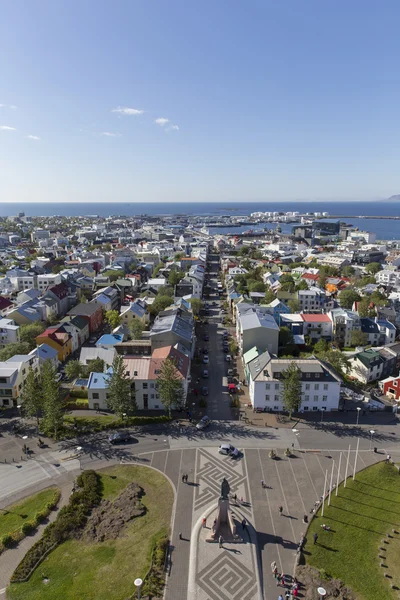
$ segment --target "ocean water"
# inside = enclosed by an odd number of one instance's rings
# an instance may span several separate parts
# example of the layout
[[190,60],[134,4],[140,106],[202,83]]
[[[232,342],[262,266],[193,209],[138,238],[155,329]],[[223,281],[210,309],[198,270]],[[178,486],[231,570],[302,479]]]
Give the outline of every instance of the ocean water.
[[[210,203],[172,203],[168,202],[150,203],[68,203],[61,204],[53,203],[0,203],[0,216],[8,216],[23,212],[28,216],[63,216],[96,215],[106,217],[111,215],[126,216],[142,215],[146,214],[150,216],[161,215],[192,214],[199,215],[248,215],[253,212],[282,211],[280,212],[296,211],[303,213],[318,211],[341,217],[347,222],[362,229],[377,232],[377,239],[400,239],[400,221],[385,219],[359,219],[358,216],[400,216],[400,203],[380,202],[245,202],[227,203],[220,202]],[[358,217],[349,219],[345,217]],[[282,230],[286,231],[285,225]]]

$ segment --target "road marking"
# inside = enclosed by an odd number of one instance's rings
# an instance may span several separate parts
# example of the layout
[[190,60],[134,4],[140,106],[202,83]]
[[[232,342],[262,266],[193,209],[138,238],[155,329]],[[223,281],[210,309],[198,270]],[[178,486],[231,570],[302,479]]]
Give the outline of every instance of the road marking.
[[0,595],[2,595],[6,593],[6,589],[8,588],[4,588],[0,590]]
[[313,478],[312,478],[308,468],[305,460],[303,460],[303,463],[306,468],[308,474],[313,488],[315,493],[316,498],[319,499],[319,494],[318,494],[313,481]]
[[[277,540],[277,534],[270,504],[268,493],[266,492],[267,503],[268,505],[270,516],[273,531],[275,539],[275,543],[278,557],[279,563],[281,567],[281,573],[283,569],[283,565]],[[263,481],[267,481],[266,480],[262,463],[260,455],[260,449],[257,449],[262,476]]]
[[295,480],[298,491],[304,511],[304,513],[305,515],[307,511],[306,510],[303,499],[295,474],[292,464],[292,462],[289,457],[289,462],[293,475],[294,480]]
[[[274,460],[276,471],[281,489],[282,494],[286,508],[286,513],[289,517],[289,511],[286,496],[284,492],[279,472],[278,466],[276,461]],[[290,524],[292,531],[293,539],[293,543],[295,543],[296,537],[293,526],[292,519],[290,519]]]

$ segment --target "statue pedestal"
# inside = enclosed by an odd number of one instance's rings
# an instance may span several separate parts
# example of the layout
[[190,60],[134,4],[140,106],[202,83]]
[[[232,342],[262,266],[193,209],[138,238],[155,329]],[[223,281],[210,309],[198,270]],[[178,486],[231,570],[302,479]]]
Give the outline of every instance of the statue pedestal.
[[239,541],[242,539],[237,535],[236,526],[231,512],[229,500],[221,497],[218,502],[217,514],[215,519],[216,521],[215,527],[212,528],[210,535],[206,540],[208,542],[214,542],[218,541],[219,536],[222,535],[224,541]]

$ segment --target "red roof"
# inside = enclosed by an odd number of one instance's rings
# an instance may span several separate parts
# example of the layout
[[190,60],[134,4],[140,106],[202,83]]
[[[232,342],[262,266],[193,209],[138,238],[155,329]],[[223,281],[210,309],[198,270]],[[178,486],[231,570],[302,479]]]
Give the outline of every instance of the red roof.
[[311,280],[316,281],[319,279],[319,275],[317,274],[308,273],[304,273],[301,277],[303,279],[307,279]]
[[318,322],[331,322],[331,320],[328,315],[324,314],[301,314],[301,316],[304,322],[311,322],[309,323]]

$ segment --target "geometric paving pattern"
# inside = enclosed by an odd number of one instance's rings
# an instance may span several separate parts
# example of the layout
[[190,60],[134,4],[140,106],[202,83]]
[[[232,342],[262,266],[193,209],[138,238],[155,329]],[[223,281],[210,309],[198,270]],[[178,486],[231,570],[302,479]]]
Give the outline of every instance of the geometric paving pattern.
[[208,595],[211,600],[250,600],[254,598],[257,590],[257,578],[254,572],[251,571],[238,560],[227,553],[226,550],[221,550],[221,554],[219,558],[205,568],[198,574],[196,579],[197,583]]
[[213,502],[217,505],[217,501],[220,496],[222,479],[225,477],[229,482],[231,495],[236,493],[239,497],[243,495],[246,500],[249,498],[247,479],[247,475],[244,471],[245,460],[235,462],[229,457],[216,456],[209,452],[203,449],[197,449],[196,479],[200,485],[195,488],[194,509],[196,511],[205,507]]

